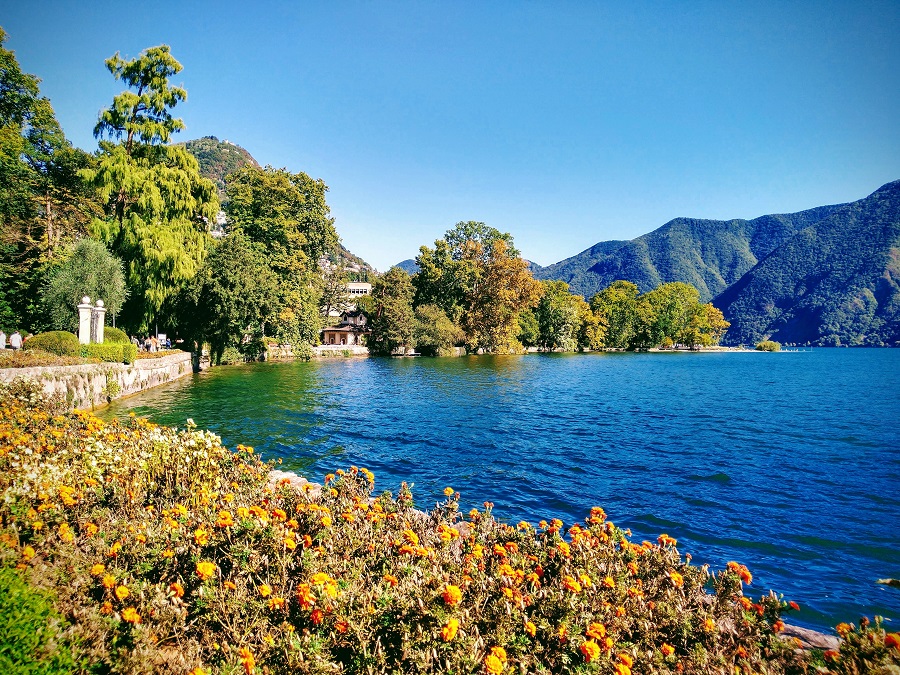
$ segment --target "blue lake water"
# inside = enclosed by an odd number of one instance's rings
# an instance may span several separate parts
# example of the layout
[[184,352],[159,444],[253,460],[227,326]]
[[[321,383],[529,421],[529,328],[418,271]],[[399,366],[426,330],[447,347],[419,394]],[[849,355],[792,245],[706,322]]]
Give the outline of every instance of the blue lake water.
[[265,364],[217,368],[115,403],[103,415],[126,416],[131,410],[160,423],[182,426],[187,418],[218,433],[231,448],[241,441],[315,481],[332,470],[358,464],[376,472],[376,491],[395,490],[401,481],[412,482],[417,506],[430,508],[448,485],[460,491],[464,509],[494,501],[496,516],[516,521],[560,517],[569,525],[584,518],[592,505],[603,506],[616,525],[631,528],[637,541],[667,532],[696,563],[721,568],[731,559],[746,564],[754,574],[753,593],[780,592],[803,607],[791,620],[818,628],[879,613],[900,626],[900,590],[876,584],[878,578],[900,578],[900,350],[818,349],[803,352],[753,353],[540,355],[435,359],[367,359]]

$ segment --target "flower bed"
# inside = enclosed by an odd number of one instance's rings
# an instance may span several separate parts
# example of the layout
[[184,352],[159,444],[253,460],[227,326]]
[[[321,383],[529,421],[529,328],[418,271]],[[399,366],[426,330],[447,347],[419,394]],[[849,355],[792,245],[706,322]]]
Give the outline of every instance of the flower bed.
[[752,575],[737,562],[714,574],[683,559],[670,536],[635,544],[597,508],[566,529],[562,522],[503,524],[493,516],[491,504],[462,516],[454,489],[431,515],[416,511],[408,488],[372,498],[374,475],[356,466],[326,476],[324,488],[294,489],[287,480],[268,485],[269,468],[246,446],[229,452],[211,432],[160,427],[135,418],[128,424],[106,423],[87,413],[60,414],[29,385],[3,385],[0,407],[0,566],[12,568],[41,593],[52,593],[54,610],[67,619],[53,643],[84,670],[138,673],[386,673],[390,672],[515,673],[804,673],[821,664],[836,672],[872,672],[875,666],[899,662],[896,634],[886,634],[879,623],[839,627],[845,639],[839,653],[804,653],[778,635],[789,603],[772,594],[753,599],[743,593]]

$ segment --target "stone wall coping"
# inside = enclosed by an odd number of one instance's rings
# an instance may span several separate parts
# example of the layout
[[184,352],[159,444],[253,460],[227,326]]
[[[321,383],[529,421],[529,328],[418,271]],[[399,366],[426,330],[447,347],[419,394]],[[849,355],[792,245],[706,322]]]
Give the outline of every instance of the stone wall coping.
[[108,368],[124,370],[129,368],[142,369],[152,369],[191,360],[191,355],[188,351],[177,354],[170,354],[155,358],[136,360],[134,364],[128,364],[108,362],[70,365],[40,366],[17,368],[0,368],[0,380],[10,380],[18,376],[32,378],[47,374],[68,375],[84,374],[95,372],[97,368]]

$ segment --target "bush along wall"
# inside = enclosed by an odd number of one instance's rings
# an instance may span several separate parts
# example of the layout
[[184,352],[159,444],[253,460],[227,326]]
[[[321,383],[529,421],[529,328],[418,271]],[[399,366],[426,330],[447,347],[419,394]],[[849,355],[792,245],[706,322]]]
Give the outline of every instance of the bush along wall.
[[94,343],[81,345],[81,356],[85,358],[96,358],[105,362],[109,362],[131,364],[135,362],[137,351],[136,346],[130,343],[105,342],[101,344]]
[[141,419],[107,423],[87,413],[60,414],[20,382],[0,392],[0,567],[11,568],[53,602],[54,616],[66,617],[56,643],[87,671],[127,673],[419,673],[616,673],[733,673],[894,672],[900,661],[900,636],[885,631],[879,619],[837,627],[844,640],[839,650],[811,655],[782,637],[782,614],[797,606],[774,594],[753,595],[751,572],[735,561],[719,572],[689,564],[672,538],[662,533],[656,542],[634,542],[597,507],[567,528],[560,520],[506,524],[495,519],[491,503],[462,515],[457,491],[447,487],[445,500],[428,515],[416,510],[408,487],[374,496],[375,475],[357,466],[325,476],[322,488],[269,482],[270,467],[247,446],[229,452],[211,432],[160,427]]

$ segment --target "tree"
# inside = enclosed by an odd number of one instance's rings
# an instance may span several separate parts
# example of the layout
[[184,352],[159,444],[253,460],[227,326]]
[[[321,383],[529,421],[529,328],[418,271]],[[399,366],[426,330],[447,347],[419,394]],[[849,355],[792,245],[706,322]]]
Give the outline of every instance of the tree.
[[40,297],[47,273],[59,260],[58,253],[86,233],[87,224],[99,213],[99,205],[78,175],[78,171],[93,162],[89,155],[72,147],[63,134],[49,101],[40,95],[38,78],[22,72],[13,52],[2,48],[6,35],[0,28],[0,316],[5,324],[27,324],[37,331],[47,326]]
[[428,304],[419,306],[415,310],[415,322],[413,336],[413,340],[417,349],[424,354],[435,356],[444,356],[451,355],[453,347],[464,339],[464,335],[461,329],[448,318],[444,311],[436,305]]
[[652,308],[653,320],[656,324],[651,331],[653,335],[658,335],[657,344],[667,337],[674,343],[680,342],[682,336],[700,307],[698,290],[690,284],[679,282],[672,282],[661,285],[642,296],[642,301],[649,303]]
[[539,327],[537,317],[532,309],[525,309],[519,313],[518,320],[519,331],[517,338],[524,348],[528,348],[537,346],[539,337]]
[[278,282],[261,251],[240,233],[232,233],[216,244],[194,278],[182,290],[177,301],[180,334],[193,343],[194,349],[198,354],[204,342],[209,343],[212,361],[219,364],[225,347],[239,344],[242,338],[274,312],[277,306]]
[[330,285],[331,302],[333,307],[335,290],[340,284],[340,273],[329,281],[324,279],[320,264],[333,255],[339,244],[325,196],[328,188],[322,180],[316,180],[303,173],[293,174],[283,169],[263,168],[247,165],[226,177],[227,216],[231,231],[239,231],[260,247],[279,282],[279,311],[275,317],[274,334],[282,341],[297,346],[302,343],[316,344],[322,323],[320,311],[322,301],[328,304],[329,298],[323,298],[323,285]]
[[543,350],[551,351],[558,349],[565,351],[574,351],[578,344],[578,333],[581,321],[580,311],[576,299],[583,301],[581,297],[570,294],[568,283],[561,281],[541,281],[543,293],[537,305],[535,312],[539,328],[538,344]]
[[328,323],[330,314],[334,311],[340,314],[347,310],[352,306],[349,300],[348,286],[349,280],[349,275],[343,267],[329,263],[323,263],[321,296],[319,302],[321,316],[324,321]]
[[102,243],[85,237],[72,247],[68,259],[57,268],[48,279],[43,295],[52,329],[74,331],[78,327],[78,306],[83,296],[88,296],[93,300],[102,299],[109,314],[114,316],[119,312],[126,297],[126,292],[122,262],[113,256]]
[[452,321],[464,328],[466,348],[470,351],[481,349],[494,352],[514,350],[521,347],[517,341],[519,313],[535,304],[540,294],[540,286],[532,277],[525,262],[512,244],[512,237],[480,222],[469,221],[459,223],[440,240],[436,241],[434,250],[423,246],[416,260],[420,271],[415,276],[415,305],[434,304],[440,307]]
[[372,292],[372,301],[373,313],[368,324],[371,331],[368,341],[368,345],[374,354],[387,355],[401,349],[405,351],[412,343],[415,321],[412,305],[413,290],[409,275],[402,268],[395,267],[374,281]]
[[630,343],[634,333],[637,308],[637,299],[640,293],[636,285],[627,281],[620,280],[614,282],[590,299],[590,308],[606,326],[606,334],[604,340],[604,347],[626,348]]
[[98,192],[107,205],[107,220],[94,222],[95,231],[126,264],[130,295],[123,312],[125,321],[133,330],[145,330],[166,302],[197,272],[209,245],[208,224],[216,215],[219,205],[214,184],[200,175],[197,161],[183,147],[168,145],[172,135],[184,127],[182,120],[172,117],[170,110],[187,96],[184,89],[169,85],[169,78],[183,69],[172,56],[167,45],[146,49],[138,58],[126,62],[117,54],[106,61],[107,68],[116,80],[121,80],[130,88],[114,98],[111,106],[102,112],[94,132],[100,140],[101,151],[96,166],[80,173]]
[[580,296],[575,296],[580,320],[577,336],[577,342],[579,350],[598,350],[604,347],[608,328],[604,318],[592,311],[589,304]]
[[727,331],[731,324],[725,320],[722,312],[710,303],[702,305],[698,303],[687,325],[677,340],[693,349],[718,344]]

